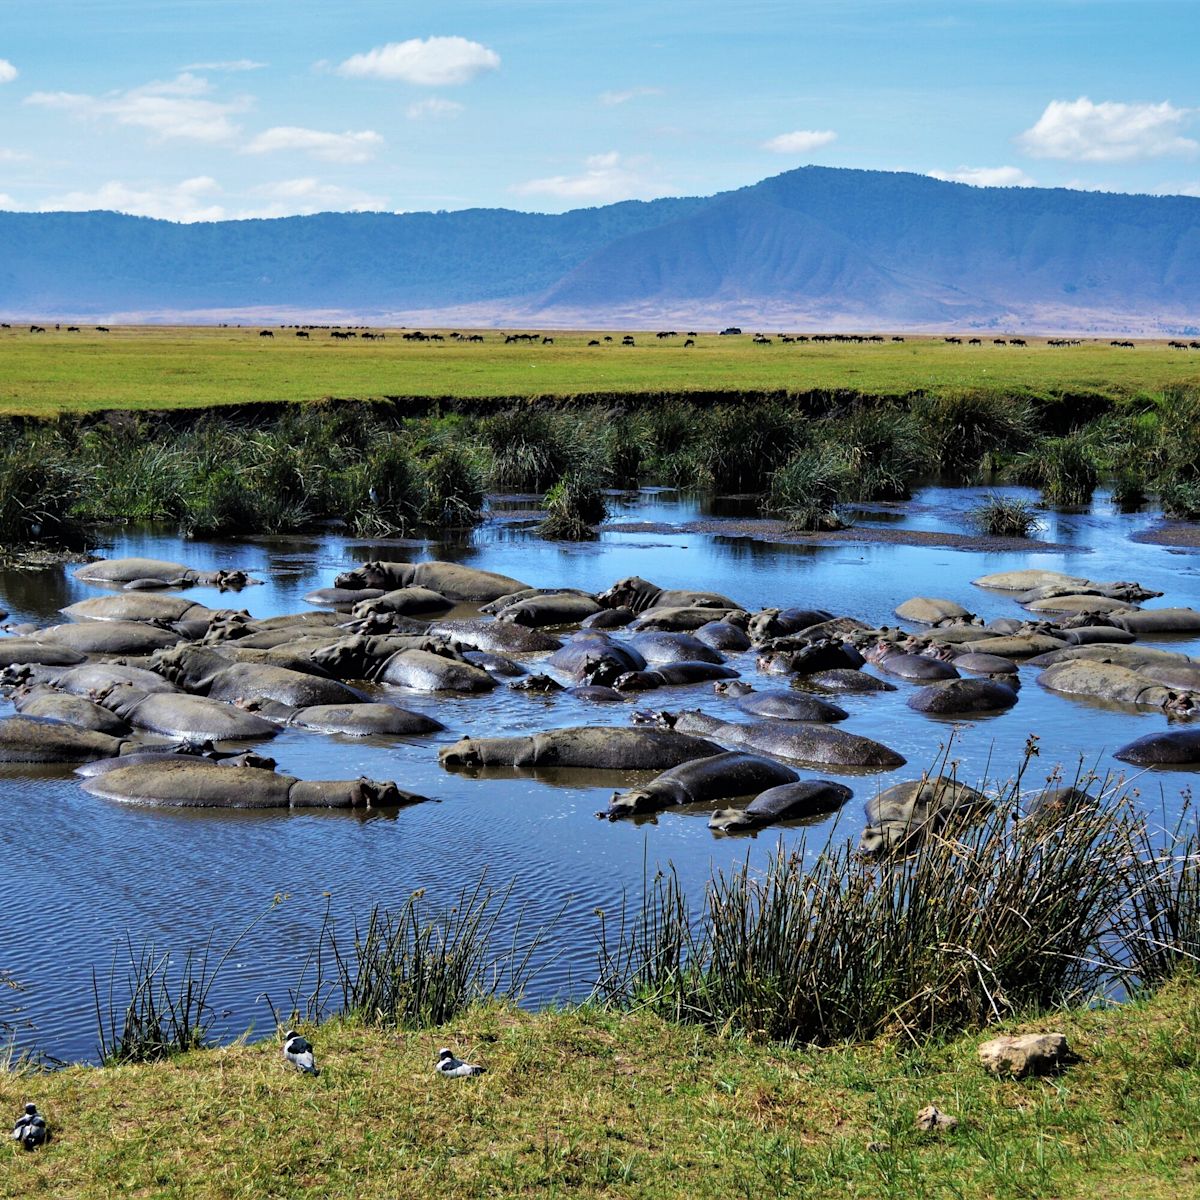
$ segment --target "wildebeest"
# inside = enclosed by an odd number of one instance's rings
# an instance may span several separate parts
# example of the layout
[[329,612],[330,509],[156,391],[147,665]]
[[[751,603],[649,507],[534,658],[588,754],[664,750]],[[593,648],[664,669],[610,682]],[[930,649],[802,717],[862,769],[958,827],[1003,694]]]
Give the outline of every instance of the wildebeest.
[[310,335],[306,330],[298,330],[295,335],[298,339],[299,338],[309,339]]
[[905,340],[905,338],[901,336],[892,336],[891,340],[892,342],[903,343]]
[[99,325],[95,327],[95,331],[103,333],[109,333],[110,331],[109,327]]
[[624,346],[633,346],[636,344],[633,335],[624,335],[621,344]]
[[29,331],[31,333],[46,333],[46,328],[36,325],[31,325]]
[[597,339],[590,339],[587,344],[589,347],[594,346],[600,346],[601,342]]
[[982,340],[976,337],[969,339],[968,344],[971,345],[982,345]]
[[684,348],[693,347],[696,345],[695,341],[692,337],[688,337],[684,343]]
[[271,330],[260,330],[258,336],[261,337],[269,337],[273,338],[274,334]]
[[71,325],[73,326],[68,326],[67,332],[80,332],[80,327]]

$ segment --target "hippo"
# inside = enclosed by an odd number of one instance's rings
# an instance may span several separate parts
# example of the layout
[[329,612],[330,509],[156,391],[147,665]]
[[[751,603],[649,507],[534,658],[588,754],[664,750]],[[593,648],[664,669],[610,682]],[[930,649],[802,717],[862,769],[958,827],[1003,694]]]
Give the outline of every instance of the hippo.
[[177,761],[145,762],[86,779],[82,788],[92,795],[121,802],[170,807],[219,808],[341,808],[356,809],[391,808],[422,802],[427,798],[402,791],[394,783],[367,779],[332,781],[306,781],[254,767],[230,767],[185,757]]
[[719,809],[712,813],[709,820],[709,828],[721,832],[742,832],[786,820],[801,820],[837,811],[850,799],[853,793],[848,787],[832,781],[820,779],[808,779],[780,785],[762,792],[744,809],[733,808]]
[[664,607],[646,610],[636,617],[627,628],[634,630],[659,630],[669,632],[690,632],[714,621],[740,619],[740,615],[744,610],[704,606]]
[[12,697],[14,708],[23,715],[59,721],[83,729],[92,730],[120,738],[129,737],[130,728],[127,722],[102,706],[82,696],[61,692],[44,685],[37,685],[19,690]]
[[1114,758],[1140,767],[1194,767],[1200,764],[1200,729],[1190,728],[1163,731],[1146,735],[1131,742],[1114,752]]
[[792,679],[790,686],[808,691],[818,691],[826,693],[867,694],[896,691],[896,685],[856,669],[844,668],[837,668],[797,676]]
[[833,723],[846,719],[849,714],[839,706],[810,696],[799,695],[793,692],[775,691],[757,692],[747,683],[733,689],[725,683],[716,683],[713,688],[717,694],[733,698],[738,708],[751,716],[768,718],[825,723]]
[[178,597],[138,592],[122,592],[79,601],[60,610],[63,615],[74,621],[114,621],[155,622],[171,624],[186,620],[198,620],[203,622],[206,628],[220,611]]
[[452,601],[487,602],[502,596],[529,588],[528,584],[510,577],[449,562],[431,561],[416,563],[371,561],[338,575],[335,580],[335,588],[376,588],[387,591],[413,586],[421,586],[437,592]]
[[[921,635],[926,642],[934,645],[954,647],[969,642],[978,642],[989,637],[999,636],[996,632],[978,625],[950,625],[930,628]],[[1014,628],[1020,623],[1014,622]]]
[[694,639],[715,650],[735,653],[749,649],[753,643],[747,633],[736,622],[727,621],[709,621],[694,631]]
[[179,633],[166,631],[144,622],[114,621],[92,621],[51,626],[40,630],[33,636],[37,641],[65,647],[82,654],[113,655],[150,655],[153,651],[176,645],[181,639]]
[[1008,684],[990,679],[965,679],[959,678],[944,681],[923,687],[908,697],[906,701],[907,706],[919,712],[931,715],[948,716],[1002,711],[1012,707],[1018,700],[1017,691]]
[[1068,594],[1034,600],[1024,606],[1031,611],[1037,613],[1064,614],[1123,614],[1127,612],[1138,611],[1137,605],[1127,601],[1094,594]]
[[601,606],[591,597],[572,592],[562,592],[533,596],[509,605],[498,612],[495,617],[496,623],[510,623],[535,628],[575,624],[601,610]]
[[156,734],[198,742],[213,741],[259,740],[274,737],[278,731],[277,726],[259,717],[217,700],[183,693],[148,693],[129,685],[119,685],[97,698],[99,703],[126,720],[133,726]]
[[111,758],[139,747],[137,742],[97,731],[85,729],[47,718],[21,715],[0,719],[0,762],[21,763],[84,762],[92,759]]
[[[512,605],[534,598],[555,595],[574,595],[594,601],[594,594],[583,590],[571,588],[552,588],[525,588],[499,597],[479,607],[482,614],[495,615]],[[605,610],[600,609],[590,616],[597,617]]]
[[1200,611],[1183,607],[1147,609],[1121,613],[1114,618],[1118,626],[1136,635],[1167,634],[1177,635],[1192,634],[1200,630]]
[[180,563],[136,557],[91,562],[74,571],[75,578],[85,582],[116,586],[133,583],[172,587],[215,586],[222,590],[238,590],[245,586],[263,582],[252,578],[245,571],[223,569],[212,572],[198,572]]
[[447,769],[494,766],[582,768],[597,770],[663,770],[693,759],[709,757],[721,752],[722,747],[705,738],[665,729],[650,728],[590,727],[585,726],[550,731],[522,737],[500,738],[464,738],[439,752],[439,762]]
[[28,638],[19,638],[0,639],[0,669],[30,664],[67,667],[81,664],[87,661],[86,655],[65,646],[38,642]]
[[1096,810],[1100,802],[1085,790],[1072,786],[1062,786],[1054,787],[1046,786],[1024,803],[1025,817],[1054,820],[1071,818],[1077,814]]
[[580,623],[582,628],[599,630],[621,628],[627,625],[634,620],[636,614],[629,608],[623,606],[603,609],[587,617]]
[[953,665],[958,671],[976,675],[993,676],[1003,676],[1015,682],[1019,679],[1017,665],[1011,660],[1002,656],[974,651],[955,655]]
[[1071,582],[1045,584],[1023,592],[1013,597],[1017,603],[1028,606],[1038,601],[1068,596],[1093,596],[1133,603],[1161,596],[1163,593],[1144,588],[1140,583],[1123,581],[1109,582],[1098,582],[1089,580],[1081,584]]
[[[611,686],[620,692],[653,690],[662,687],[682,686],[700,682],[737,678],[739,673],[731,667],[705,662],[684,662],[665,663],[658,667],[622,673],[613,680]],[[593,681],[603,683],[603,672],[594,672],[591,677]]]
[[578,680],[589,679],[603,666],[606,676],[613,678],[625,672],[642,670],[647,667],[646,661],[635,648],[602,632],[580,631],[565,643],[547,659],[549,666]]
[[414,586],[389,591],[373,598],[360,601],[353,606],[352,613],[357,619],[376,613],[394,613],[402,615],[443,614],[454,606],[454,602],[431,589]]
[[297,707],[267,699],[254,699],[238,706],[281,725],[324,733],[352,736],[393,735],[403,736],[424,734],[444,729],[443,724],[428,716],[384,703],[369,703],[323,704]]
[[[199,644],[210,647],[219,647],[221,653],[228,654],[229,647],[236,647],[240,650],[258,649],[269,650],[285,646],[329,644],[346,636],[345,631],[337,626],[311,627],[298,625],[258,629],[243,636],[232,638],[204,636]],[[337,617],[332,613],[322,613],[319,615]]]
[[1063,631],[1061,635],[1069,645],[1116,644],[1127,645],[1136,641],[1136,635],[1127,630],[1115,626],[1107,625],[1089,625],[1068,627],[1062,624],[1059,628]]
[[835,639],[824,639],[794,648],[772,648],[764,650],[757,658],[758,669],[766,673],[806,675],[829,670],[845,668],[856,669],[864,664],[863,656],[853,646]]
[[543,673],[529,674],[509,685],[511,690],[547,695],[558,693],[566,690],[563,684]]
[[1191,664],[1193,660],[1185,654],[1144,646],[1093,644],[1080,646],[1065,646],[1027,660],[1028,665],[1044,668],[1066,661],[1089,661],[1114,663],[1136,670],[1141,670],[1148,665],[1155,664],[1167,667]]
[[302,598],[305,603],[341,610],[352,610],[358,605],[382,598],[386,594],[384,590],[379,588],[316,588]]
[[467,662],[447,645],[432,638],[416,645],[417,639],[380,637],[376,638],[349,637],[314,654],[314,661],[338,677],[364,679],[425,691],[452,691],[475,693],[493,690],[496,682],[487,672]]
[[920,654],[886,653],[872,660],[877,668],[887,674],[911,681],[920,681],[945,680],[958,678],[959,672],[948,663]]
[[[202,647],[183,646],[155,654],[151,660],[154,670],[165,678],[192,692],[231,702],[239,699],[264,698],[298,706],[325,703],[352,703],[362,699],[361,694],[333,678],[312,661],[301,664],[307,669],[299,671],[264,661],[232,661],[226,654],[239,652],[233,650],[218,652]],[[272,653],[249,651],[252,656]]]
[[472,620],[450,621],[433,621],[428,628],[430,635],[448,638],[461,645],[483,651],[511,654],[535,654],[557,651],[563,644],[562,640],[543,631],[512,623],[501,623]]
[[611,687],[594,684],[576,686],[566,689],[566,694],[578,699],[594,703],[624,703],[626,699],[625,695]]
[[140,750],[115,758],[94,760],[75,767],[72,773],[79,778],[91,778],[128,766],[150,762],[177,761],[182,758],[197,759],[223,766],[248,766],[273,772],[277,765],[275,760],[252,751],[219,751],[209,743],[198,746],[192,742],[174,745],[166,745]]
[[614,792],[605,816],[611,821],[623,817],[656,811],[672,806],[712,801],[753,794],[766,788],[794,782],[799,778],[794,770],[770,759],[740,751],[733,751],[693,760],[671,768],[646,784],[622,793]]
[[1160,708],[1178,715],[1189,715],[1200,703],[1200,694],[1180,693],[1126,667],[1115,664],[1084,660],[1068,660],[1047,668],[1038,676],[1038,683],[1049,690],[1072,696],[1080,696],[1145,707]]
[[725,658],[721,654],[690,634],[655,631],[643,631],[634,634],[629,640],[629,644],[640,653],[648,665],[657,666],[669,663],[690,662],[723,663]]
[[866,806],[868,822],[860,841],[860,851],[866,855],[876,856],[892,852],[908,852],[916,849],[927,833],[936,832],[952,819],[970,819],[991,807],[991,801],[980,792],[946,776],[897,784],[875,797]]
[[510,678],[518,677],[527,674],[527,669],[512,659],[486,651],[463,649],[462,656],[465,661],[487,671],[493,675]]
[[928,626],[951,625],[969,623],[975,620],[975,615],[961,605],[951,600],[926,597],[914,597],[900,604],[895,610],[895,615],[901,619]]
[[667,727],[683,733],[698,734],[735,747],[790,759],[809,765],[884,770],[904,765],[905,759],[895,751],[873,740],[824,725],[812,725],[789,721],[765,719],[748,724],[729,722],[698,712],[683,712],[678,714],[660,713],[659,722]]
[[628,607],[637,615],[653,608],[690,608],[702,603],[706,607],[719,607],[731,610],[742,609],[738,603],[721,594],[688,589],[665,590],[636,575],[619,580],[595,597],[602,608]]
[[778,637],[799,633],[833,619],[833,614],[825,610],[794,608],[781,609],[775,608],[766,608],[750,616],[746,629],[752,642],[759,643]]
[[972,581],[974,585],[995,590],[1022,592],[1049,585],[1075,587],[1089,587],[1089,581],[1083,578],[1049,570],[1037,569],[1023,569],[986,575]]
[[1066,644],[1064,639],[1041,634],[1015,635],[993,637],[962,643],[965,653],[978,651],[1012,659],[1027,659],[1055,650],[1063,648]]

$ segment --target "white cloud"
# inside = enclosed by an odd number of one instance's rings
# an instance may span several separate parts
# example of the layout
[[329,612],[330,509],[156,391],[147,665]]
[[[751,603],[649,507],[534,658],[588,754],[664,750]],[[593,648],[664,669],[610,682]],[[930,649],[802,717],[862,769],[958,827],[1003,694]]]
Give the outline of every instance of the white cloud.
[[763,143],[762,148],[781,154],[796,155],[806,154],[818,148],[831,144],[838,136],[836,132],[830,130],[818,131],[799,130],[776,136]]
[[12,197],[5,193],[0,193],[0,209],[8,211],[16,210],[17,206],[16,202]]
[[234,214],[237,219],[270,218],[334,211],[384,211],[388,209],[387,198],[320,182],[317,178],[308,177],[274,182],[250,189],[250,196],[262,203]]
[[990,168],[961,166],[953,171],[933,170],[928,172],[929,176],[938,180],[963,183],[981,187],[1026,187],[1035,186],[1035,181],[1018,167],[1006,166]]
[[0,59],[0,84],[11,82],[16,79],[19,73],[16,67],[9,61],[5,59]]
[[640,169],[646,165],[643,159],[623,160],[616,151],[587,157],[583,174],[572,176],[556,176],[532,180],[513,186],[510,190],[519,195],[548,195],[568,200],[607,203],[628,199],[651,199],[672,194],[673,190],[645,177]]
[[29,154],[5,148],[0,148],[0,163],[12,163],[29,161],[31,157]]
[[244,152],[254,154],[288,150],[299,150],[326,161],[346,163],[361,163],[369,160],[384,142],[382,135],[370,130],[354,132],[350,131],[341,134],[289,126],[271,128],[259,134],[244,147]]
[[406,110],[407,118],[416,120],[431,118],[437,119],[457,116],[465,108],[462,104],[439,97],[432,97],[410,104]]
[[40,211],[83,211],[106,210],[183,222],[212,221],[224,219],[224,208],[213,198],[222,191],[216,181],[209,176],[199,176],[171,185],[130,186],[120,181],[109,181],[93,191],[73,191],[51,198],[40,205]]
[[409,40],[398,43],[389,43],[346,59],[337,69],[340,74],[355,77],[370,77],[401,81],[422,86],[440,87],[467,83],[485,71],[497,69],[501,60],[495,52],[480,44],[457,36]]
[[659,87],[639,86],[628,89],[602,92],[599,96],[600,104],[607,106],[617,106],[637,98],[647,96],[662,95],[663,89]]
[[185,72],[196,71],[207,71],[231,73],[245,72],[263,69],[269,64],[249,59],[232,60],[192,63],[180,69]]
[[1035,125],[1018,136],[1015,141],[1021,148],[1034,157],[1096,162],[1110,162],[1195,152],[1197,144],[1194,140],[1180,136],[1180,127],[1193,116],[1193,110],[1176,108],[1166,101],[1160,104],[1103,102],[1096,104],[1085,96],[1073,101],[1051,100]]
[[238,127],[229,117],[250,107],[250,100],[243,98],[227,103],[204,98],[210,87],[203,78],[184,72],[172,80],[153,82],[137,88],[98,96],[64,92],[33,92],[23,103],[64,111],[81,120],[111,119],[118,124],[146,129],[161,140],[177,138],[213,143],[229,141],[237,135]]

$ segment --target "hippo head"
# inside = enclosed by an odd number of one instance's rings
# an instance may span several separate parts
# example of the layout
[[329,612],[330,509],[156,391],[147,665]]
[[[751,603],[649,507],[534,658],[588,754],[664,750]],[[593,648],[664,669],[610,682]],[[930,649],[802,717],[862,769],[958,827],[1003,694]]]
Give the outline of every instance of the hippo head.
[[746,828],[754,824],[753,820],[749,817],[744,809],[734,808],[715,809],[709,816],[708,827],[714,831],[721,832]]
[[1200,714],[1200,694],[1189,691],[1177,692],[1173,690],[1169,690],[1166,698],[1163,702],[1162,707],[1169,720],[1190,720]]
[[545,694],[563,691],[563,686],[551,677],[545,674],[535,674],[510,684],[511,689]]
[[442,748],[439,752],[439,762],[444,768],[455,767],[476,767],[481,764],[482,756],[474,739],[462,738],[458,743]]
[[660,589],[640,577],[632,576],[618,581],[605,591],[598,594],[595,600],[604,608],[628,607],[636,613],[643,611],[648,605],[651,597],[658,594]]
[[401,792],[393,781],[372,780],[364,776],[359,778],[352,786],[350,792],[350,803],[353,808],[398,807],[401,803]]
[[334,581],[335,588],[355,590],[359,589],[380,588],[388,589],[391,585],[391,577],[381,561],[376,560],[362,564],[358,567],[339,574]]
[[632,816],[640,812],[650,797],[648,793],[639,789],[633,789],[625,793],[613,792],[608,809],[605,814],[610,822],[624,817]]
[[624,664],[620,664],[605,656],[595,656],[587,655],[580,670],[581,677],[591,686],[613,686],[620,676],[626,673],[627,668]]
[[221,569],[216,572],[214,583],[220,591],[233,590],[239,591],[250,584],[260,582],[251,578],[246,571],[238,569]]
[[664,710],[635,710],[631,716],[632,724],[651,725],[669,729],[674,728],[676,715]]
[[258,754],[252,751],[248,751],[228,757],[219,759],[220,765],[225,766],[245,767],[274,772],[277,765],[276,759]]
[[715,694],[732,699],[736,699],[751,693],[755,690],[752,684],[741,680],[717,680],[713,685]]
[[32,674],[32,668],[27,664],[18,664],[6,667],[0,671],[0,687],[10,688],[18,686],[29,680]]

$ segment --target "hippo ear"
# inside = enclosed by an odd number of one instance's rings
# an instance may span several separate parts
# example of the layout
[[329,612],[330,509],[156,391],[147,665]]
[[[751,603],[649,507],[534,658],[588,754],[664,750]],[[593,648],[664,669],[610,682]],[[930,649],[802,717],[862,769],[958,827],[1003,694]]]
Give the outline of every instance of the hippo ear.
[[349,793],[349,800],[351,807],[370,807],[372,795],[369,785],[370,781],[363,777],[352,784]]

